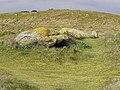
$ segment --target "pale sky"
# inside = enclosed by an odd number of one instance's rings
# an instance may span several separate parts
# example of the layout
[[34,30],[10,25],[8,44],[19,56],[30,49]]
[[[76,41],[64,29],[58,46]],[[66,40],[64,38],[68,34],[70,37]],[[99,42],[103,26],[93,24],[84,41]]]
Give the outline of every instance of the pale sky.
[[67,9],[82,10],[98,11],[104,12],[118,14],[120,15],[120,0],[0,0],[0,13],[14,12],[18,11],[17,12],[24,10],[26,10],[30,11],[34,9],[39,11],[43,10],[47,10],[51,8],[58,9]]

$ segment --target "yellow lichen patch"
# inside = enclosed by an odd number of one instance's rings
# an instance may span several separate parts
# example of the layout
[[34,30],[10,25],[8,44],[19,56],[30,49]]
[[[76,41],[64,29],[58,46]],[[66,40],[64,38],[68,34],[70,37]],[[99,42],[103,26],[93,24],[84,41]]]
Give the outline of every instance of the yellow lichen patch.
[[58,42],[60,42],[69,38],[67,35],[58,35],[56,36],[52,36],[52,40]]
[[34,29],[33,33],[34,32],[37,33],[43,36],[49,36],[50,32],[51,31],[47,28],[42,27]]
[[62,35],[63,39],[68,39],[70,38],[66,35]]
[[53,36],[52,39],[58,41],[56,42],[61,42],[63,39],[61,35],[56,35],[58,36]]
[[43,45],[49,46],[53,46],[55,44],[60,42],[69,38],[67,35],[56,35],[52,36],[48,36],[44,37],[42,36],[40,39],[41,42],[42,40]]
[[75,34],[74,37],[77,38],[81,38],[82,37],[81,34]]
[[31,43],[35,42],[35,41],[31,39],[24,38],[21,40],[17,42],[22,46],[27,45]]
[[40,41],[44,42],[48,42],[52,40],[50,37],[50,36],[43,37],[43,35],[40,39]]
[[51,29],[49,34],[52,35],[57,35],[59,33],[56,31],[52,30]]
[[34,29],[33,34],[34,32],[40,34],[42,36],[46,36],[57,35],[59,33],[57,31],[51,30],[47,28],[42,27]]
[[69,28],[63,28],[58,32],[61,34],[68,34],[75,33],[73,32],[77,29]]
[[70,32],[71,29],[69,28],[62,28],[59,32],[61,33],[59,34],[64,34]]
[[52,36],[52,38],[56,38],[58,40],[68,39],[68,36],[66,35],[59,35],[55,36]]
[[45,37],[45,41],[48,42],[52,41],[53,40],[49,37]]
[[82,35],[78,33],[79,34],[76,33],[75,35],[76,29],[70,28],[63,28],[60,30],[60,34],[67,34],[73,36],[75,38],[81,38],[82,36]]

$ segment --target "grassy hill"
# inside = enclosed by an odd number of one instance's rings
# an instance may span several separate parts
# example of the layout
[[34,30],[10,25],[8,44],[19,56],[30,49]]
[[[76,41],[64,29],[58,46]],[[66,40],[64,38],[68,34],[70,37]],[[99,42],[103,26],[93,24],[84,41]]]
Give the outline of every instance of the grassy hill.
[[[109,14],[97,12],[93,12],[76,10],[50,10],[46,11],[43,11],[35,13],[12,13],[0,14],[0,71],[0,88],[8,90],[14,90],[18,89],[23,90],[101,90],[105,89],[108,90],[112,90],[117,87],[112,81],[117,82],[120,80],[120,52],[120,16],[116,15]],[[91,31],[96,30],[99,34],[99,39],[94,39],[74,40],[78,44],[72,48],[65,47],[61,48],[46,48],[41,46],[34,48],[15,48],[12,46],[12,42],[15,36],[17,36],[20,32],[28,30],[32,30],[38,27],[45,27],[50,28],[55,30],[59,30],[65,27],[71,28],[75,28],[83,31],[91,33]],[[111,84],[111,86],[108,85]]]

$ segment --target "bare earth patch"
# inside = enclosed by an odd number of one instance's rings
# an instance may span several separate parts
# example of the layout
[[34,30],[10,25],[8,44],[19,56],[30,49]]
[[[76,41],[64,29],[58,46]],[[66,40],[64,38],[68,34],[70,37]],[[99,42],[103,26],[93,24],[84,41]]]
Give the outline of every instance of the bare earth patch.
[[103,89],[105,90],[120,90],[120,78],[114,78],[112,81],[112,83],[108,85]]
[[4,75],[0,75],[0,90],[9,90],[7,88],[3,87],[2,88],[2,84],[7,78],[8,80],[8,76]]

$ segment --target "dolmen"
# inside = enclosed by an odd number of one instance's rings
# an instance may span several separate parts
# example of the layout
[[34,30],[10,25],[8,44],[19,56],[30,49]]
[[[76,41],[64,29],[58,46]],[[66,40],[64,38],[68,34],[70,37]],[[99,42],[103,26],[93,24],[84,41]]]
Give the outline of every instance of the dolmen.
[[53,46],[58,43],[60,43],[64,40],[65,42],[65,40],[69,40],[71,38],[81,39],[86,38],[98,38],[98,33],[95,31],[94,31],[90,34],[84,32],[76,29],[70,28],[63,28],[59,31],[50,30],[50,29],[43,27],[39,27],[41,28],[35,28],[35,29],[31,31],[27,31],[21,32],[16,38],[15,36],[14,43],[15,41],[15,46],[17,47],[21,46],[19,47],[30,46],[37,46],[41,45],[49,47]]

